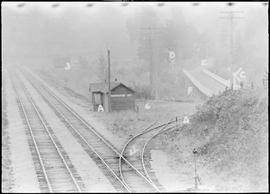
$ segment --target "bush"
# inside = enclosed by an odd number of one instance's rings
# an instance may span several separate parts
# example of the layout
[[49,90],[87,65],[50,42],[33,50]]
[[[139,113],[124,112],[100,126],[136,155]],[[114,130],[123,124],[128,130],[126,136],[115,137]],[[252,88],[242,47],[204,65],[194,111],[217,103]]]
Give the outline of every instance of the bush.
[[[174,154],[175,161],[178,161],[178,158],[184,158],[184,154],[190,154],[191,150],[195,148],[198,150],[198,159],[204,167],[206,174],[201,176],[209,175],[226,180],[215,184],[227,190],[232,190],[241,186],[256,191],[267,187],[266,183],[267,177],[267,173],[265,173],[267,169],[268,151],[268,97],[258,93],[257,91],[249,89],[241,89],[239,90],[228,90],[217,96],[212,97],[202,105],[197,108],[197,112],[191,117],[190,124],[179,129],[180,133],[176,133],[168,134],[166,139],[162,139],[163,145],[167,146],[168,152]],[[233,185],[227,184],[228,180],[235,180]],[[184,152],[181,153],[178,148]],[[241,181],[245,181],[244,185]]]

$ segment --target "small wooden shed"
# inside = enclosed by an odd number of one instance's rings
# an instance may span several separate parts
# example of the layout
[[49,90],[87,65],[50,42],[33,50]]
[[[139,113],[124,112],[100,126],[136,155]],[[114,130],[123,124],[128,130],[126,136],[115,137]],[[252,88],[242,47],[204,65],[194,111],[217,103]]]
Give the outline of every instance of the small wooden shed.
[[[122,83],[118,82],[111,82],[111,98],[110,96],[111,111],[130,110],[135,110],[135,91],[128,87]],[[108,87],[108,83],[104,82],[102,83],[91,83],[89,86],[89,91],[91,94],[93,109],[95,111],[97,111],[100,104],[104,109],[104,111],[109,112],[109,104],[108,102],[109,98]]]

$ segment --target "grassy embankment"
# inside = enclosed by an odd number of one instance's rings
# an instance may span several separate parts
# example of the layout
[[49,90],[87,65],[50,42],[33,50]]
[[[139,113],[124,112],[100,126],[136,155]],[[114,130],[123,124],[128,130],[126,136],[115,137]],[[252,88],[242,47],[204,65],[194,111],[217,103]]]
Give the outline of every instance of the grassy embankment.
[[198,171],[203,184],[210,185],[219,191],[268,191],[268,100],[267,91],[263,91],[258,89],[244,89],[236,91],[228,90],[221,94],[211,98],[201,106],[197,107],[197,112],[191,116],[190,124],[186,125],[179,129],[161,136],[155,140],[155,146],[165,151],[172,160],[171,167],[177,171],[181,172],[182,168],[186,168],[194,169],[194,158],[192,152],[195,147],[198,151]]
[[139,112],[137,113],[133,111],[125,111],[106,113],[99,113],[97,112],[93,113],[95,117],[99,118],[113,133],[121,137],[127,137],[130,135],[134,135],[139,132],[140,132],[147,127],[156,121],[156,125],[164,123],[176,118],[182,117],[187,114],[189,114],[193,112],[195,108],[195,104],[191,103],[168,102],[162,101],[146,101],[151,105],[151,109],[147,110],[144,107],[146,102],[139,100],[136,102],[139,107]]

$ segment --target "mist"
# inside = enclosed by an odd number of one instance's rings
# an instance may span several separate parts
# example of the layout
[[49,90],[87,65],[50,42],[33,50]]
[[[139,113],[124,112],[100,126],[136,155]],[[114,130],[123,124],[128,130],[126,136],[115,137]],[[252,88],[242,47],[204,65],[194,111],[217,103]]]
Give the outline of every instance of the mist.
[[[146,27],[153,27],[159,29],[160,33],[153,32],[152,36],[153,40],[154,53],[153,57],[159,71],[166,69],[166,59],[168,49],[175,49],[177,61],[181,67],[187,67],[195,64],[200,66],[200,60],[208,57],[212,59],[217,67],[222,67],[228,63],[228,40],[230,28],[229,19],[222,19],[225,15],[221,11],[235,10],[242,11],[241,18],[234,22],[234,31],[235,51],[234,62],[236,67],[243,66],[249,74],[254,70],[254,66],[259,67],[255,70],[261,74],[268,69],[268,29],[267,6],[263,6],[262,3],[236,3],[232,8],[227,6],[225,2],[221,3],[201,3],[196,6],[191,3],[166,3],[162,6],[158,6],[154,3],[130,3],[124,7],[120,2],[114,3],[94,3],[88,7],[86,3],[59,3],[59,7],[52,7],[50,3],[27,3],[19,8],[16,3],[6,3],[2,3],[2,43],[3,63],[7,65],[15,64],[32,66],[45,68],[52,65],[57,58],[70,58],[83,57],[87,62],[88,66],[96,67],[97,60],[102,56],[106,58],[106,50],[111,49],[112,64],[116,73],[120,69],[130,68],[130,72],[126,72],[136,78],[143,76],[140,71],[148,71],[147,56],[143,57],[148,51],[144,46],[143,37],[150,36],[142,29]],[[200,48],[197,54],[193,54],[198,46]],[[137,76],[133,74],[134,70],[139,72]]]

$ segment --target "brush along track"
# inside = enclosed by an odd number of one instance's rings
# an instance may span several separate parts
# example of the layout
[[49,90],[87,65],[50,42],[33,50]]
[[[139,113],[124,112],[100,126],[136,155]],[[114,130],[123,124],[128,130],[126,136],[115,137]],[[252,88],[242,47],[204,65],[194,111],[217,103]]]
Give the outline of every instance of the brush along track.
[[[54,94],[54,92],[44,84],[35,77],[30,71],[27,75],[28,80],[37,91],[61,119],[65,125],[75,137],[89,155],[98,165],[103,171],[117,191],[140,192],[158,192],[159,190],[138,170],[127,160],[123,157],[123,161],[131,168],[127,170],[129,170],[132,175],[132,182],[129,181],[130,185],[126,185],[122,180],[120,174],[118,166],[118,161],[121,155],[120,154],[113,145],[106,140],[102,135],[98,133],[96,129],[87,122],[80,116],[68,105],[64,101]],[[31,77],[31,80],[28,78]]]
[[[152,127],[154,124],[151,125],[130,139],[125,145],[122,150],[121,155],[125,158],[129,160],[141,173],[145,175],[150,182],[157,188],[159,192],[163,192],[166,190],[158,183],[157,179],[152,176],[150,177],[145,168],[145,163],[143,155],[145,142],[154,135],[155,135],[161,131],[170,129],[174,127],[175,126],[171,126],[174,125],[175,121],[170,121],[170,122],[154,127]],[[126,185],[130,185],[132,178],[130,174],[130,167],[123,163],[123,159],[121,157],[119,160],[119,164],[120,174]]]
[[27,126],[28,130],[28,140],[34,163],[41,192],[81,192],[84,187],[83,183],[81,182],[81,178],[77,175],[76,171],[73,167],[67,155],[59,143],[52,130],[44,118],[38,107],[35,103],[27,90],[20,80],[15,80],[15,75],[10,75],[13,87],[16,94],[18,106],[21,113]]

